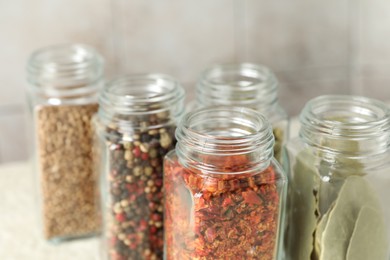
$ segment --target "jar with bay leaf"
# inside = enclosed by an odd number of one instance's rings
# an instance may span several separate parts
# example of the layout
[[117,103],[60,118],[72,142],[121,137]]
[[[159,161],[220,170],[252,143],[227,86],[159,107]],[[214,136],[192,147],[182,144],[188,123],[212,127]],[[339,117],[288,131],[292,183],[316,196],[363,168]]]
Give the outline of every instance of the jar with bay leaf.
[[288,205],[287,209],[288,227],[286,238],[287,259],[313,260],[390,260],[390,207],[388,201],[390,194],[390,154],[389,150],[390,130],[390,110],[386,105],[379,101],[363,97],[362,96],[320,96],[308,102],[300,115],[301,127],[299,137],[286,144],[291,167],[289,178]]
[[286,162],[282,155],[282,149],[288,137],[289,122],[287,114],[278,102],[278,82],[272,71],[267,67],[260,65],[248,63],[241,63],[239,64],[234,64],[216,65],[206,69],[201,75],[196,86],[196,102],[195,106],[197,108],[214,105],[219,105],[248,107],[256,110],[264,115],[272,125],[275,138],[274,153],[274,157],[284,166]]

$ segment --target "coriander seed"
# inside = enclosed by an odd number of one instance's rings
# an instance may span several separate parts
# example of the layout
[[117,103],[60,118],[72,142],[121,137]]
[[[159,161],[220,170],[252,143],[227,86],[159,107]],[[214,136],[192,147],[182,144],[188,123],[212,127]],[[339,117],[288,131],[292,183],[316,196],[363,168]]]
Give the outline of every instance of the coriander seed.
[[40,198],[39,199],[44,235],[46,239],[58,241],[91,235],[97,233],[100,227],[96,197],[96,188],[93,162],[92,147],[93,131],[91,125],[92,116],[97,112],[97,93],[101,85],[103,70],[103,61],[99,54],[90,47],[84,45],[77,44],[73,45],[65,45],[53,46],[36,51],[32,54],[28,63],[29,98],[34,126],[34,139],[35,146],[34,155],[37,179],[39,183]]

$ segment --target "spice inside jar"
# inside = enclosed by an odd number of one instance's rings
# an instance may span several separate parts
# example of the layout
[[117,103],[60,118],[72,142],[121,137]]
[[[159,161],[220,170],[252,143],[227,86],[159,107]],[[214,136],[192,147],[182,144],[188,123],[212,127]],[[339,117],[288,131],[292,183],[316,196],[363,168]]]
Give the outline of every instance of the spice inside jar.
[[100,225],[96,195],[96,181],[93,166],[93,135],[91,125],[92,117],[97,111],[97,93],[101,85],[103,70],[103,61],[100,55],[89,46],[77,44],[73,45],[61,45],[44,48],[33,53],[28,61],[29,102],[31,109],[32,122],[34,123],[34,141],[35,145],[34,154],[37,178],[39,186],[42,221],[45,238],[54,241],[77,238],[95,234],[99,231]]
[[182,98],[184,94],[183,90],[174,79],[169,76],[158,74],[121,77],[108,83],[103,92],[100,99],[101,107],[96,122],[101,157],[100,168],[100,173],[102,177],[102,210],[104,222],[104,230],[103,234],[105,249],[102,253],[104,259],[163,259],[163,194],[162,190],[163,180],[163,158],[169,151],[173,149],[176,142],[174,134],[177,119],[183,112]]
[[390,211],[388,205],[390,179],[388,174],[390,158],[388,143],[390,132],[390,111],[386,105],[379,101],[363,97],[355,96],[332,95],[314,98],[307,103],[300,116],[301,126],[299,138],[292,140],[287,147],[291,168],[289,172],[288,213],[288,227],[286,243],[286,253],[287,259],[316,259],[320,260],[333,259],[353,260],[378,259],[386,260],[390,258],[390,227],[387,223],[390,218]]
[[42,194],[43,220],[45,238],[50,238],[82,235],[97,232],[100,224],[96,202],[96,180],[93,173],[92,150],[92,130],[90,126],[92,116],[97,112],[97,103],[88,105],[68,106],[51,106],[37,107],[36,111],[37,115],[36,121],[38,140],[38,161],[41,173],[40,179]]

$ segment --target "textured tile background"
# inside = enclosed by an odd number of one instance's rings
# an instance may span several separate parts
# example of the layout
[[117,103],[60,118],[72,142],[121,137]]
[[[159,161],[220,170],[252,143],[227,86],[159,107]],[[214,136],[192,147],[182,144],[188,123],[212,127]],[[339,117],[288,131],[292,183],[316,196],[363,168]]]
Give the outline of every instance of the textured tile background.
[[280,0],[269,1],[261,0],[162,0],[44,0],[28,1],[16,0],[11,1],[0,1],[0,37],[2,45],[0,55],[0,162],[26,159],[27,134],[32,128],[25,122],[25,75],[24,70],[27,57],[33,50],[48,45],[67,42],[80,42],[94,45],[107,58],[107,77],[123,73],[146,72],[164,72],[174,75],[182,81],[191,96],[197,76],[204,67],[217,62],[249,61],[265,64],[274,70],[280,81],[280,101],[291,115],[296,115],[308,99],[321,94],[338,93],[350,93],[366,95],[385,100],[390,100],[390,73],[390,49],[387,44],[390,37],[390,2],[386,0],[337,0],[321,1],[297,0],[292,2]]

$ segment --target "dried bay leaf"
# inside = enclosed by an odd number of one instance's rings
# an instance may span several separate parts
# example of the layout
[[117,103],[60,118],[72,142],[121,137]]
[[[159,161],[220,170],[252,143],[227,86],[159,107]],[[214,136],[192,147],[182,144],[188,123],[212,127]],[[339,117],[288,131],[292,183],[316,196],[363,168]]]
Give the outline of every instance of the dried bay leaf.
[[290,188],[289,195],[291,199],[292,208],[290,210],[291,224],[289,228],[290,235],[289,240],[290,238],[288,250],[289,250],[291,259],[309,260],[313,251],[314,241],[313,235],[317,224],[317,219],[316,212],[318,208],[314,191],[319,189],[318,188],[320,180],[318,172],[313,163],[315,159],[313,155],[308,151],[304,150],[297,155],[293,171],[293,175],[290,179]]
[[384,260],[388,259],[389,248],[389,244],[386,232],[386,227],[384,218],[380,211],[369,206],[364,206],[360,211],[358,216],[352,236],[350,242],[347,253],[346,260],[368,260],[366,259]]
[[329,213],[333,208],[332,206],[327,213],[323,215],[318,224],[317,227],[315,235],[315,251],[317,258],[318,260],[321,254],[321,250],[322,236],[328,222],[329,217]]
[[374,191],[363,177],[351,176],[346,179],[344,184],[341,189],[333,209],[329,213],[329,218],[322,235],[320,260],[344,260],[346,256],[351,237],[360,211],[363,206],[369,206],[380,211],[380,206]]

